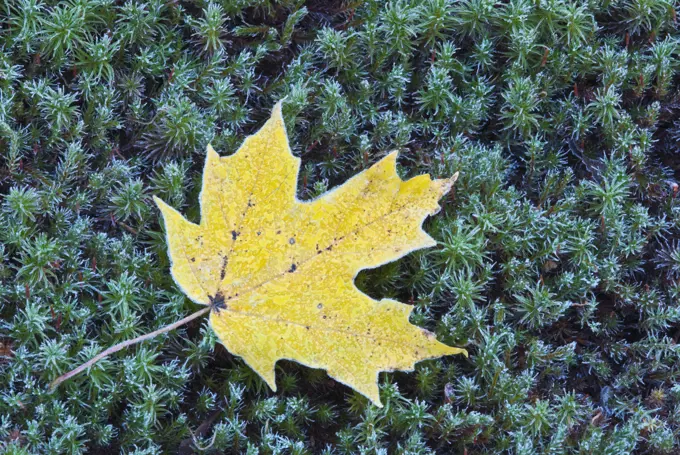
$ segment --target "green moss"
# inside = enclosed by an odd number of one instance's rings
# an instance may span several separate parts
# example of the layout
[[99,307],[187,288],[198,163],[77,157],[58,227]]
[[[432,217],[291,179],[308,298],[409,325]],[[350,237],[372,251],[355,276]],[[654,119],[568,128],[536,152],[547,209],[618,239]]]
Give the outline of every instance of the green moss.
[[[680,325],[679,87],[680,51],[674,0],[573,1],[481,0],[318,1],[220,0],[208,1],[6,0],[0,10],[0,451],[12,454],[65,453],[377,453],[668,454],[680,451],[680,403],[677,335]],[[382,410],[320,372],[280,361],[276,395],[246,365],[226,352],[203,321],[120,352],[48,394],[46,384],[107,346],[178,320],[194,309],[170,279],[164,237],[150,197],[157,194],[197,219],[197,195],[206,143],[228,154],[266,118],[272,105],[285,96],[284,112],[296,153],[303,159],[299,196],[313,198],[398,148],[401,175],[461,173],[453,195],[443,201],[444,211],[426,224],[439,246],[358,276],[358,285],[373,296],[391,296],[416,305],[413,321],[435,331],[442,341],[468,347],[470,359],[450,358],[420,363],[415,372],[381,374]]]

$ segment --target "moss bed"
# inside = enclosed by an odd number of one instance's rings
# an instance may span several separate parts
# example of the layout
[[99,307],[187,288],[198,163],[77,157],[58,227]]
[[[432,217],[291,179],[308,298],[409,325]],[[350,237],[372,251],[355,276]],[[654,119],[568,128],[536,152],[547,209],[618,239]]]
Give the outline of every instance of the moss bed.
[[[673,0],[368,0],[364,1],[174,0],[5,0],[0,7],[0,452],[10,454],[159,453],[336,454],[676,454],[680,452],[680,111],[678,5]],[[374,297],[393,297],[416,306],[411,322],[434,331],[441,341],[470,350],[469,360],[459,356],[421,362],[415,372],[380,374],[382,410],[321,372],[282,360],[277,367],[278,392],[272,393],[256,374],[219,344],[204,319],[114,355],[49,394],[46,384],[104,348],[178,320],[197,309],[171,280],[162,224],[150,197],[159,195],[194,220],[206,144],[227,155],[262,124],[275,102],[285,97],[284,112],[294,152],[302,158],[299,198],[313,198],[361,171],[393,149],[400,150],[399,171],[405,177],[426,172],[438,178],[461,172],[453,194],[443,201],[444,210],[425,224],[440,245],[359,275],[356,285]]]

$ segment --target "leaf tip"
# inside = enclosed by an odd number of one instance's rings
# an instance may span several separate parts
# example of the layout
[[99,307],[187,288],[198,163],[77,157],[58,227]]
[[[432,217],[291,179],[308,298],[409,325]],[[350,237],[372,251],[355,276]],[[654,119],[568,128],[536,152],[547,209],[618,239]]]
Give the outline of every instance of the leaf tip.
[[282,125],[284,125],[283,113],[282,112],[282,107],[284,99],[281,99],[273,106],[271,114],[271,119]]
[[438,245],[438,242],[421,227],[420,230],[421,231],[421,235],[423,238],[422,247],[425,248],[429,248],[434,247]]
[[175,210],[168,204],[160,198],[154,195],[153,198],[152,196],[154,202],[160,211],[165,220],[167,216]]
[[259,375],[270,388],[273,392],[277,392],[277,386],[275,378],[275,371],[273,367],[270,371],[263,372],[257,371]]
[[[376,374],[375,382],[370,385],[373,386],[369,388],[373,389],[369,391],[367,390],[361,391],[357,390],[360,393],[367,398],[374,405],[379,408],[383,408],[383,404],[381,400],[380,395],[378,384],[378,379]],[[354,386],[349,386],[351,387],[356,390],[355,388]]]
[[437,181],[440,185],[439,189],[441,197],[446,194],[450,191],[457,180],[459,176],[459,172],[455,172],[451,177],[443,179],[438,179]]
[[208,161],[214,160],[215,159],[219,159],[219,155],[218,154],[214,149],[211,144],[208,144],[206,148],[207,160]]
[[152,198],[157,207],[162,210],[166,204],[165,203],[163,200],[154,195],[153,194]]
[[469,359],[468,351],[466,349],[454,347],[446,345],[447,349],[444,355],[459,355],[459,354],[464,356]]
[[456,171],[449,179],[452,185],[453,184],[456,182],[459,176],[460,172]]
[[399,150],[393,150],[383,157],[380,161],[380,163],[384,163],[387,167],[390,173],[396,175],[398,178],[397,167],[397,159],[399,154]]

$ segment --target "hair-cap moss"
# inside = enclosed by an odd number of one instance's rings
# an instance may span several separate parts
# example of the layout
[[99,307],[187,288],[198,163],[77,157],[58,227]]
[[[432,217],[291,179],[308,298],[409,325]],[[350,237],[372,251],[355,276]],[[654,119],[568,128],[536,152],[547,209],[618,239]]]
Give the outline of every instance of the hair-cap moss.
[[[493,453],[678,453],[680,391],[677,373],[680,259],[678,57],[677,3],[671,0],[573,1],[419,0],[268,2],[257,0],[77,0],[6,0],[0,8],[0,339],[0,447],[6,453],[195,453],[203,446],[205,453]],[[358,275],[356,284],[372,298],[393,298],[414,306],[410,320],[450,346],[465,344],[471,355],[422,362],[413,373],[384,373],[379,376],[381,409],[315,370],[280,361],[275,394],[254,371],[224,350],[206,323],[197,320],[176,331],[112,355],[48,394],[46,384],[108,346],[166,326],[196,309],[171,280],[164,233],[151,196],[162,198],[196,224],[201,218],[199,199],[206,144],[228,156],[265,121],[274,102],[285,98],[282,114],[301,165],[296,195],[310,201],[398,149],[397,173],[404,179],[424,173],[440,179],[461,172],[453,189],[440,203],[442,211],[423,226],[438,245]],[[335,318],[328,301],[309,295],[315,318]],[[291,252],[304,240],[283,228],[277,241]],[[299,277],[305,268],[292,260],[285,267]],[[325,243],[315,250],[320,257],[338,251]],[[217,275],[228,274],[232,263],[217,261]],[[246,235],[235,230],[226,240],[241,241]]]

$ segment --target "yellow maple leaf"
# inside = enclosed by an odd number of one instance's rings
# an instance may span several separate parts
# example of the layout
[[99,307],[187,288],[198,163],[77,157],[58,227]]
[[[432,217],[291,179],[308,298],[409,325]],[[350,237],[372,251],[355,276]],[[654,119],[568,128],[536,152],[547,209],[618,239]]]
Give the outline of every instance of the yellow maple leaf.
[[403,182],[396,173],[396,151],[337,188],[312,201],[301,201],[295,198],[300,161],[290,150],[279,103],[274,108],[271,117],[257,133],[247,138],[234,155],[221,157],[208,145],[200,197],[201,220],[199,225],[190,222],[160,199],[154,198],[164,217],[173,279],[194,302],[211,306],[210,323],[220,340],[231,353],[241,357],[275,391],[275,363],[280,359],[289,359],[310,367],[326,369],[330,376],[356,390],[381,407],[377,381],[379,371],[411,370],[418,360],[468,352],[438,342],[433,334],[409,323],[412,306],[388,299],[377,301],[355,288],[354,279],[359,271],[395,260],[416,249],[434,246],[436,242],[421,229],[423,219],[439,210],[438,201],[451,187],[456,178],[435,180],[424,174]]

